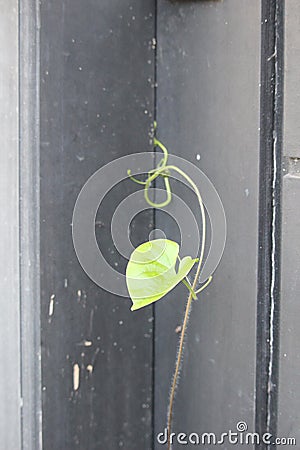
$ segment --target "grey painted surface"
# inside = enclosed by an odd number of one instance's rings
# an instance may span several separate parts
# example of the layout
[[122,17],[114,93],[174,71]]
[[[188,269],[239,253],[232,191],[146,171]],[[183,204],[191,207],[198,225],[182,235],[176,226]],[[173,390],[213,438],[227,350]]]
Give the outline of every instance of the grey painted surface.
[[[300,339],[299,328],[300,306],[299,298],[300,286],[300,278],[299,274],[300,268],[300,210],[299,206],[300,190],[300,177],[298,172],[298,176],[289,174],[284,177],[283,190],[283,212],[282,235],[282,289],[280,339],[280,360],[279,393],[278,409],[279,413],[278,422],[278,436],[287,437],[296,437],[298,448],[300,439],[299,420],[300,422],[300,401],[299,378],[300,364],[299,343]],[[277,448],[284,448],[284,446],[280,446]]]
[[299,89],[300,79],[300,74],[299,70],[300,62],[300,3],[296,0],[287,0],[285,3],[285,73],[284,78],[285,82],[284,105],[284,155],[295,157],[300,157],[300,129],[299,125],[300,105],[300,93]]
[[299,383],[300,358],[299,349],[299,322],[300,262],[300,211],[299,207],[300,189],[300,175],[299,159],[300,155],[299,106],[299,75],[300,53],[300,4],[294,0],[285,2],[286,13],[285,18],[285,89],[284,139],[283,143],[285,159],[283,186],[282,237],[282,296],[280,312],[280,359],[278,413],[278,436],[291,437],[296,438],[298,447],[300,440],[299,422],[300,418],[299,413],[300,398]]
[[[171,2],[159,0],[158,5],[158,135],[168,147],[169,151],[188,159],[198,165],[210,178],[219,192],[224,205],[228,223],[228,237],[224,255],[214,277],[213,282],[193,307],[185,350],[185,359],[176,401],[174,431],[219,433],[234,430],[238,420],[245,420],[252,431],[254,425],[256,330],[256,287],[258,207],[259,118],[260,28],[260,2],[244,0],[217,2]],[[165,300],[158,302],[155,308],[156,325],[155,354],[156,358],[155,389],[155,433],[161,431],[166,423],[167,400],[178,338],[175,329],[181,322],[187,294],[184,288],[179,288]],[[168,236],[175,236],[175,226],[167,221],[166,217],[157,214],[156,226],[163,229]],[[193,208],[197,209],[197,203],[177,187],[176,188]],[[196,157],[198,153],[201,157],[199,162]]]
[[[150,449],[152,445],[152,309],[148,308],[134,315],[130,310],[131,300],[117,297],[102,290],[89,279],[79,264],[72,244],[71,225],[73,209],[77,195],[88,178],[100,167],[116,158],[134,152],[150,150],[148,133],[153,119],[153,101],[154,51],[151,44],[154,33],[154,2],[150,0],[107,0],[103,1],[93,0],[52,0],[42,3],[41,10],[41,239],[41,296],[43,410],[43,450],[60,449],[104,450],[121,448],[133,450]],[[96,230],[100,247],[111,264],[117,263],[121,272],[125,270],[125,261],[114,251],[110,233],[110,221],[115,208],[128,193],[136,190],[136,185],[130,181],[115,188],[99,211]],[[135,240],[147,241],[153,216],[150,211],[136,222]],[[77,363],[80,369],[79,388],[74,387],[73,368]],[[54,313],[49,315],[52,295]],[[92,345],[84,347],[84,341],[90,341]],[[94,367],[92,373],[88,370],[89,364]]]
[[1,366],[0,385],[0,448],[4,450],[11,449],[20,450],[21,430],[20,360],[20,332],[19,321],[20,317],[19,302],[19,220],[18,212],[19,204],[18,179],[19,175],[18,136],[18,2],[14,0],[9,2],[0,0],[0,116],[1,138],[0,165],[1,170],[0,209],[1,257],[0,262],[1,284],[1,292],[0,305],[1,309],[0,320],[1,346],[0,355]]
[[36,450],[42,448],[41,385],[41,350],[40,327],[40,268],[39,264],[40,248],[39,224],[40,220],[39,212],[39,184],[40,180],[39,165],[39,54],[39,0],[23,0],[20,4],[20,44],[19,48],[20,56],[20,171],[20,256],[21,337],[21,362],[22,368],[21,379],[23,404],[22,417],[22,450]]

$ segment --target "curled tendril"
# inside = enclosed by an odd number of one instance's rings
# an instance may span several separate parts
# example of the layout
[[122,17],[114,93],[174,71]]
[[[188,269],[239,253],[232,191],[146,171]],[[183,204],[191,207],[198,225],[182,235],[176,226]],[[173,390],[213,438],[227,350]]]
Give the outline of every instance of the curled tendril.
[[[170,175],[167,164],[169,154],[167,149],[155,136],[153,141],[154,147],[158,147],[162,150],[164,155],[158,164],[156,168],[152,169],[148,172],[148,177],[145,181],[141,181],[131,175],[131,171],[132,170],[128,169],[127,173],[132,181],[138,184],[146,186],[145,187],[144,195],[147,202],[150,206],[158,208],[167,206],[171,202],[172,196],[169,180],[169,175]],[[167,196],[166,200],[164,202],[158,203],[153,202],[149,197],[149,188],[152,182],[159,176],[163,177]]]

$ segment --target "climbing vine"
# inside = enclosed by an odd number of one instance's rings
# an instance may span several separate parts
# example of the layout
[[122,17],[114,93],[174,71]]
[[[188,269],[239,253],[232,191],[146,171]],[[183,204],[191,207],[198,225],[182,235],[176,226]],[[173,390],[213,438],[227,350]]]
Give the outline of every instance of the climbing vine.
[[[179,257],[179,244],[167,239],[155,239],[139,245],[131,254],[126,270],[126,280],[128,289],[132,302],[132,310],[136,310],[153,303],[163,297],[181,282],[186,286],[189,292],[185,310],[172,382],[169,400],[167,422],[168,450],[171,448],[171,435],[175,394],[182,362],[184,342],[193,300],[197,299],[197,295],[206,288],[212,279],[212,275],[200,288],[198,282],[203,262],[206,237],[206,222],[204,206],[200,192],[197,186],[188,174],[175,165],[168,165],[168,151],[165,145],[154,136],[154,147],[158,147],[162,152],[163,156],[156,168],[149,171],[146,180],[142,181],[132,176],[129,168],[128,174],[132,181],[144,186],[144,194],[146,202],[154,208],[161,208],[166,206],[172,201],[172,193],[169,179],[172,172],[176,172],[185,178],[194,191],[197,197],[201,214],[202,228],[201,244],[199,257],[193,259],[191,256]],[[160,203],[153,202],[149,197],[149,187],[159,177],[163,178],[166,192],[166,200]],[[192,283],[188,277],[189,272],[196,263],[196,271]],[[154,129],[156,130],[156,123]]]

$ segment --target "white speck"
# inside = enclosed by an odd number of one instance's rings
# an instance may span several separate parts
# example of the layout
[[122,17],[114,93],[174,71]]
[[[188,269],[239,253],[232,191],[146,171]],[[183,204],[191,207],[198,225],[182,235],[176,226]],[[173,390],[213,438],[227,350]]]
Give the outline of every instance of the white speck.
[[196,334],[195,336],[195,340],[198,344],[200,342],[200,338],[199,334]]
[[121,319],[119,322],[119,325],[123,325],[123,321]]
[[84,156],[76,155],[76,158],[81,162],[85,160],[85,157]]
[[118,262],[115,262],[114,264],[117,268],[118,266]]
[[132,16],[132,20],[135,20],[135,16]]
[[50,298],[49,306],[49,310],[48,312],[50,318],[53,315],[54,311],[54,302],[55,296],[53,293]]
[[49,75],[49,71],[47,69],[45,72],[45,75]]
[[196,159],[198,162],[201,158],[201,155],[199,154],[196,155]]
[[88,364],[86,368],[89,373],[91,374],[93,371],[93,365],[92,364]]
[[75,40],[76,39],[72,38],[72,43],[75,43]]
[[80,368],[78,364],[76,362],[73,366],[73,390],[76,391],[78,390],[80,382]]
[[147,115],[148,114],[148,110],[144,110],[144,113]]
[[87,347],[93,346],[92,345],[92,341],[88,340],[85,340],[84,342],[84,346]]
[[78,289],[77,294],[79,301],[82,295],[82,291],[80,289],[79,291]]
[[68,286],[68,280],[66,277],[64,280],[64,287],[67,288]]
[[282,355],[285,357],[287,357],[287,354],[285,353]]
[[149,60],[146,62],[150,65],[152,62],[153,61]]
[[113,345],[114,346],[116,347],[117,346],[117,342],[114,342]]
[[82,71],[82,67],[80,65],[78,68],[79,71]]
[[249,195],[249,190],[247,187],[245,190],[246,197],[250,196]]

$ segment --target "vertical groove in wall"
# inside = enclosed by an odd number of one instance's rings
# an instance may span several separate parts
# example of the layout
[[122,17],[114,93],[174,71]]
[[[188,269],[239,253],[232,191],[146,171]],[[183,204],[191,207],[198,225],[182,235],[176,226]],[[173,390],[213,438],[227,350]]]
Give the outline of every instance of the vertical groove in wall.
[[19,115],[20,190],[20,300],[21,321],[20,325],[21,339],[21,384],[22,410],[21,437],[23,450],[38,450],[42,448],[42,442],[41,365],[40,318],[40,292],[39,277],[40,273],[39,260],[39,122],[39,32],[40,28],[39,11],[39,1],[35,0],[19,1],[19,86],[20,92]]
[[[154,450],[156,441],[155,432],[155,380],[155,374],[156,360],[155,355],[156,319],[156,315],[155,302],[152,306],[153,321],[152,332],[153,330],[152,339],[152,396],[152,450]],[[157,33],[158,11],[158,0],[154,0],[155,9],[154,24],[154,43],[155,47],[154,56],[154,76],[153,85],[154,95],[153,99],[154,103],[153,107],[154,109],[153,117],[156,124],[157,118],[157,48],[158,44],[157,39],[158,38]],[[153,209],[153,229],[156,229],[156,216],[155,209]],[[156,165],[156,155],[153,163]],[[156,187],[156,183],[154,180],[154,187]],[[154,134],[155,136],[155,129]]]
[[[284,2],[280,0],[262,0],[261,67],[261,119],[260,158],[260,187],[259,222],[258,279],[257,330],[256,402],[256,431],[261,434],[268,432],[276,437],[277,423],[278,368],[279,334],[280,276],[281,196],[282,117],[283,93],[283,18]],[[265,444],[256,445],[257,449],[270,448]]]

